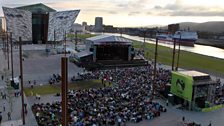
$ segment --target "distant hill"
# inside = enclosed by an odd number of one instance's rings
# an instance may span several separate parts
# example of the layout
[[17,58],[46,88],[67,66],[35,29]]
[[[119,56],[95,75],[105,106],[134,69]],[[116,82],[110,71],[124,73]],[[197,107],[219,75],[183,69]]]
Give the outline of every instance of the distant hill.
[[[210,22],[199,23],[189,22],[185,22],[179,23],[180,25],[180,29],[183,29],[181,30],[185,29],[187,30],[189,26],[190,30],[195,31],[203,31],[212,32],[219,33],[224,32],[224,21],[212,21]],[[167,26],[164,26],[166,27],[162,27],[165,28],[167,29]]]

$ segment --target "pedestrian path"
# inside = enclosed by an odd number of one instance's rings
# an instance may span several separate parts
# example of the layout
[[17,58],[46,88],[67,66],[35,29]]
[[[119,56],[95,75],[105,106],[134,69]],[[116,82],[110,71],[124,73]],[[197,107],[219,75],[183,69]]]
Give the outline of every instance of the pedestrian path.
[[11,121],[8,121],[1,124],[1,126],[22,126],[22,120],[15,120]]
[[[0,93],[2,92],[3,93],[7,95],[6,99],[2,99],[1,93],[0,96],[0,110],[2,117],[2,124],[0,124],[0,126],[38,126],[34,115],[33,114],[30,106],[25,95],[24,99],[24,103],[27,103],[27,110],[28,112],[26,116],[25,117],[25,125],[22,125],[22,107],[21,96],[19,96],[15,97],[14,92],[16,90],[12,89],[9,89],[7,86],[5,81],[7,77],[5,75],[4,71],[3,71],[6,66],[4,56],[2,50],[0,50],[0,58],[3,58],[3,60],[0,60],[0,77],[3,75],[4,75],[4,79],[0,78]],[[8,114],[9,111],[10,113],[11,119],[9,119]]]

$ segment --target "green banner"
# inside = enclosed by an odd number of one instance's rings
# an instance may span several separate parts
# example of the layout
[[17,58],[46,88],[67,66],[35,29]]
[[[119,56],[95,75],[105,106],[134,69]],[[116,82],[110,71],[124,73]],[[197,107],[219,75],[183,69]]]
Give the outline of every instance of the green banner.
[[217,106],[213,106],[208,108],[204,108],[203,107],[202,112],[209,112],[220,109],[224,106],[222,105],[215,105]]
[[193,78],[189,76],[176,72],[172,72],[171,88],[171,93],[173,93],[173,94],[182,98],[188,101],[191,101],[192,100],[193,82]]

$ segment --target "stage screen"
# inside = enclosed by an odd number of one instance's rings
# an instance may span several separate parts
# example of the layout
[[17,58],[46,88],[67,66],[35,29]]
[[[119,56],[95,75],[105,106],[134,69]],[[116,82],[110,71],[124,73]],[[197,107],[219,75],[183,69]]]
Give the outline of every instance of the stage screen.
[[19,41],[19,37],[23,38],[22,39],[22,41],[32,41],[32,13],[28,11],[18,9],[3,7],[3,10],[6,22],[6,26],[7,32],[11,32],[12,34],[13,41]]
[[99,60],[119,60],[128,61],[128,46],[124,45],[97,45],[96,54],[96,59]]
[[193,82],[193,78],[189,76],[187,76],[177,72],[172,72],[171,88],[171,93],[175,94],[175,95],[180,97],[188,101],[191,101],[192,100]]
[[72,25],[74,22],[80,11],[81,10],[72,10],[70,11],[53,12],[50,12],[49,14],[49,18],[48,35],[48,41],[54,41],[54,30],[55,32],[55,39],[56,41],[60,41],[64,40],[64,34],[66,30],[66,33],[69,33],[72,27]]

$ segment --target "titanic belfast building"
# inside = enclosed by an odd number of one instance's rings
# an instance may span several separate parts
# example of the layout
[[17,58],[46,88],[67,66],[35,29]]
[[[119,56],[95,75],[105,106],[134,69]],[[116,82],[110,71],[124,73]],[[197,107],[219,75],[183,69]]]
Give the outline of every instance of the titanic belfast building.
[[80,11],[80,10],[58,11],[55,10],[41,3],[38,4],[30,5],[19,7],[13,8],[3,7],[2,6],[4,15],[6,28],[5,26],[5,31],[10,32],[12,33],[12,37],[14,41],[18,41],[19,37],[21,37],[23,42],[24,41],[31,42],[31,43],[36,44],[44,44],[49,41],[62,41],[64,38],[64,33],[69,33],[71,29],[72,24],[74,23]]

